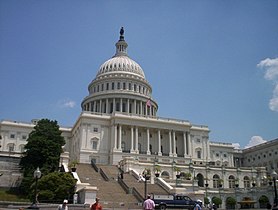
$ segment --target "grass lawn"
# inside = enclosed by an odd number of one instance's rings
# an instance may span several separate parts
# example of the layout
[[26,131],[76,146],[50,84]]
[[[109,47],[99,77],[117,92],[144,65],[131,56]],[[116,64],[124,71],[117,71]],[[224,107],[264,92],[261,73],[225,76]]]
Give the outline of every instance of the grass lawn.
[[3,201],[9,201],[24,202],[29,202],[30,200],[25,198],[22,196],[18,195],[18,193],[14,192],[8,190],[0,189],[0,200]]

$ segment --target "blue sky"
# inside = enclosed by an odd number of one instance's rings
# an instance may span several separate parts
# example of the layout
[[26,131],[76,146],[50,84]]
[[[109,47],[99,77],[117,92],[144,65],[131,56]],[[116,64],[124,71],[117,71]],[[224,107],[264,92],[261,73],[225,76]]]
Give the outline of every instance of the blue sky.
[[188,120],[194,124],[208,125],[210,129],[210,141],[239,143],[242,148],[249,144],[278,138],[278,0],[267,0],[233,1],[219,0],[205,1],[191,0],[115,0],[107,1],[81,0],[0,0],[0,119],[8,119],[28,122],[36,118],[47,118],[55,120],[62,126],[72,126],[81,112],[80,102],[88,94],[87,87],[96,74],[101,64],[115,54],[115,44],[119,38],[119,31],[122,25],[125,29],[125,39],[129,45],[128,50],[129,56],[141,65],[153,89],[153,97],[159,104],[158,116]]

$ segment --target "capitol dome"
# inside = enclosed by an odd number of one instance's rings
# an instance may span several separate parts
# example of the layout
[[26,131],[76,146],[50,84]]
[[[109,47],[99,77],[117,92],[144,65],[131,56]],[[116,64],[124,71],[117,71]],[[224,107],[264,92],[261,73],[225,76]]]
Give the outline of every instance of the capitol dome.
[[97,77],[112,73],[127,73],[131,74],[145,78],[144,72],[143,71],[139,64],[127,56],[123,55],[118,55],[116,54],[115,56],[108,60],[100,66],[100,68],[97,74]]
[[125,114],[131,114],[143,116],[156,116],[158,106],[156,102],[152,97],[152,88],[148,81],[146,80],[145,75],[140,65],[130,58],[127,54],[127,44],[124,39],[124,30],[122,27],[120,33],[120,38],[116,44],[116,52],[114,56],[102,64],[99,69],[95,78],[90,83],[88,87],[89,95],[85,97],[81,104],[82,110],[85,111],[89,111],[95,113],[111,114],[115,112],[119,112]]
[[126,73],[137,76],[141,77],[145,80],[145,75],[140,65],[130,58],[128,57],[127,52],[127,48],[128,44],[125,42],[123,34],[124,34],[123,27],[121,31],[120,39],[116,44],[116,54],[110,59],[105,62],[101,65],[96,77],[104,76],[108,74],[115,73]]

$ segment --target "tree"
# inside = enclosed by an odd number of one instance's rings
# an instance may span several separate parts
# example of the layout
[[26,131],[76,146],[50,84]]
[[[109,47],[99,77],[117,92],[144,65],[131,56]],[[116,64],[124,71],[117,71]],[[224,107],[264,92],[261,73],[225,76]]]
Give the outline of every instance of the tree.
[[221,198],[217,197],[213,197],[212,200],[212,204],[213,202],[216,206],[220,207],[218,206],[222,204],[222,202]]
[[66,173],[54,172],[53,173],[49,173],[49,174],[44,176],[39,180],[38,185],[39,192],[38,196],[38,200],[43,201],[47,201],[54,200],[61,203],[65,198],[69,199],[74,194],[75,190],[76,179],[74,179],[70,173]]
[[62,147],[65,143],[64,139],[61,135],[62,133],[59,128],[57,121],[52,121],[48,119],[39,120],[33,131],[30,134],[27,140],[27,144],[25,146],[25,151],[22,158],[21,157],[20,165],[23,172],[24,177],[21,184],[20,188],[22,192],[26,194],[29,193],[29,189],[31,185],[34,180],[33,177],[33,173],[38,166],[43,174],[41,175],[46,175],[51,172],[57,171],[59,165],[60,155],[62,152]]
[[227,209],[235,209],[236,201],[236,199],[232,197],[228,197],[226,200]]
[[25,151],[21,160],[20,163],[25,175],[33,174],[33,171],[39,166],[43,174],[48,174],[46,173],[52,172],[58,169],[59,165],[60,155],[62,152],[62,147],[65,143],[64,139],[61,135],[57,121],[51,121],[47,119],[41,119],[34,128],[34,129],[30,134],[27,140],[27,144],[25,146]]

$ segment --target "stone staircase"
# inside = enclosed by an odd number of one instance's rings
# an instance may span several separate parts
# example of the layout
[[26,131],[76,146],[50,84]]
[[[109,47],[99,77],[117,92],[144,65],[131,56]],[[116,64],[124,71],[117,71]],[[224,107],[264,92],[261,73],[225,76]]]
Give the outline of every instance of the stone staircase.
[[[119,172],[117,166],[97,165],[98,169],[98,173],[90,164],[77,164],[77,172],[81,182],[83,183],[87,183],[98,188],[97,194],[104,208],[119,208],[136,209],[141,201],[134,196],[131,191],[127,194],[126,192],[118,182],[118,178]],[[127,185],[129,189],[135,188],[139,193],[144,198],[145,186],[144,182],[138,182],[136,178],[132,175],[128,173],[124,173],[122,181]],[[151,184],[148,180],[147,185],[147,193],[162,194],[168,194],[163,188],[156,184]]]
[[131,208],[138,208],[138,200],[131,194],[127,194],[119,184],[117,181],[118,169],[114,166],[98,166],[98,168],[102,170],[108,178],[110,180],[106,181],[100,173],[95,171],[95,170],[91,165],[87,164],[78,164],[77,168],[77,172],[81,182],[83,183],[87,183],[98,188],[97,195],[100,199],[101,203],[104,208],[124,208],[122,207]]
[[[136,188],[136,189],[144,198],[145,188],[145,182],[138,182],[138,180],[132,175],[128,173],[126,173],[125,172],[123,181],[131,188],[131,187]],[[160,185],[156,184],[151,184],[150,181],[147,181],[147,194],[153,194],[168,195],[168,192],[161,187]]]

